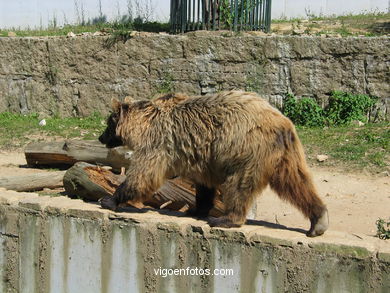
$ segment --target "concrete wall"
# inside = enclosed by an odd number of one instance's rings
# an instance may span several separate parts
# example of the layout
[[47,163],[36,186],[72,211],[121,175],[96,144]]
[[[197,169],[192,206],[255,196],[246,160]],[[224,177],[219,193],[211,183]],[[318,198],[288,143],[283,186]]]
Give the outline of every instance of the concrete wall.
[[87,115],[96,111],[107,114],[111,98],[129,95],[137,97],[148,98],[160,91],[170,89],[191,94],[203,94],[220,90],[241,89],[256,91],[276,105],[280,105],[285,94],[289,92],[299,96],[307,96],[315,98],[325,105],[331,91],[336,90],[374,95],[381,98],[380,108],[389,118],[390,98],[390,37],[368,38],[331,38],[311,37],[260,36],[248,34],[238,35],[226,32],[213,33],[209,32],[197,32],[179,36],[138,33],[125,43],[108,37],[94,37],[90,36],[71,38],[60,37],[46,38],[0,38],[0,111],[12,111],[24,113],[36,112],[45,114],[66,116],[75,115]]
[[[95,292],[287,292],[390,292],[390,248],[388,242],[362,235],[351,235],[330,231],[320,238],[308,239],[301,230],[254,221],[240,229],[212,229],[204,222],[181,216],[177,213],[166,215],[151,211],[144,213],[127,212],[115,213],[102,210],[96,205],[61,197],[52,198],[44,196],[0,190],[0,292],[65,292],[79,293]],[[154,271],[160,269],[187,269],[233,269],[233,276],[157,276]]]

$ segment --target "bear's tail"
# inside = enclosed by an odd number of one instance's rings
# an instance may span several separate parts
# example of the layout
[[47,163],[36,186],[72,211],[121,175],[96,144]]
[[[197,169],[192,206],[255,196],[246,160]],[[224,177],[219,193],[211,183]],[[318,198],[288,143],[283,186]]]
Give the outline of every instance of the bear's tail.
[[284,152],[276,166],[270,180],[270,186],[281,198],[289,202],[299,209],[306,217],[310,219],[312,226],[307,235],[314,236],[320,235],[328,228],[328,218],[326,206],[319,197],[308,169],[302,145],[294,128],[294,127],[284,130],[279,133],[277,139],[278,145],[283,145]]

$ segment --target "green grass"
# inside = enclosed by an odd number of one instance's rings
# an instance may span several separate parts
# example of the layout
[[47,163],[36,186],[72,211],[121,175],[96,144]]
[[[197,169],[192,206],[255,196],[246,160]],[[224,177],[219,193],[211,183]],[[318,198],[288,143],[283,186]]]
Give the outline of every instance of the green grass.
[[66,25],[68,26],[54,28],[54,27],[49,28],[45,29],[25,29],[15,28],[4,30],[0,30],[0,36],[4,37],[8,36],[8,32],[13,31],[18,37],[22,37],[47,36],[64,36],[71,32],[77,34],[85,32],[95,32],[100,30],[105,27],[94,25]]
[[169,23],[150,22],[140,23],[129,23],[108,22],[104,23],[95,24],[75,25],[66,25],[62,27],[55,27],[27,29],[14,28],[8,29],[0,29],[0,37],[4,37],[8,36],[8,32],[13,32],[19,37],[28,37],[51,36],[66,36],[70,31],[76,34],[87,33],[93,33],[99,31],[104,31],[108,33],[113,33],[119,31],[131,31],[162,32],[169,32],[170,27]]
[[[332,167],[337,167],[348,170],[358,171],[364,169],[374,173],[388,171],[390,167],[390,125],[388,123],[368,124],[360,127],[354,126],[343,126],[319,128],[301,127],[297,127],[298,132],[305,149],[310,164]],[[35,141],[40,141],[51,140],[54,138],[61,139],[73,138],[82,139],[96,139],[103,131],[105,127],[105,117],[97,113],[85,118],[64,118],[54,117],[46,119],[46,126],[38,126],[40,119],[37,115],[22,115],[5,112],[0,114],[0,149],[4,150],[21,149],[29,143]],[[316,160],[316,155],[325,153],[330,158],[326,161],[319,164]]]
[[54,117],[46,119],[46,126],[39,126],[40,118],[36,115],[22,115],[5,112],[0,114],[0,149],[13,149],[23,147],[31,141],[37,141],[52,137],[89,139],[96,139],[105,128],[105,118],[97,113],[85,118],[64,118]]
[[308,18],[311,20],[337,20],[341,21],[350,22],[352,21],[360,24],[366,21],[379,20],[387,20],[390,16],[390,14],[385,12],[365,12],[367,13],[353,14],[348,14],[337,16],[323,17],[325,16],[312,16]]
[[[304,145],[307,156],[312,164],[318,164],[328,166],[338,166],[344,169],[362,170],[363,169],[373,172],[379,172],[388,171],[390,166],[390,127],[389,123],[381,123],[377,124],[367,124],[361,127],[349,126],[343,126],[319,128],[298,127],[298,132],[301,140]],[[326,162],[316,163],[316,156],[319,154],[325,154],[330,157]]]

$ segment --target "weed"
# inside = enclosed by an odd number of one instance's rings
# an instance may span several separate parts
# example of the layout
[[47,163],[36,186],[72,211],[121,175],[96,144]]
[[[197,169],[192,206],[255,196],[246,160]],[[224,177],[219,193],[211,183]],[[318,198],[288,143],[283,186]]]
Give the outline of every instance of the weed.
[[47,79],[51,85],[56,85],[57,83],[58,75],[59,71],[57,67],[51,64],[48,65],[48,70],[45,74],[45,75]]
[[157,93],[162,94],[169,93],[174,91],[173,76],[171,72],[165,71],[162,73],[162,77],[157,89]]
[[323,126],[325,121],[324,116],[323,110],[317,103],[314,99],[308,98],[304,98],[297,100],[293,95],[289,94],[285,98],[282,111],[284,115],[290,118],[295,124],[300,125],[312,127],[315,126]]
[[282,112],[293,121],[297,125],[313,127],[313,126],[334,125],[344,125],[356,120],[365,122],[368,121],[369,114],[378,99],[365,95],[363,95],[346,93],[338,91],[334,91],[329,99],[329,105],[324,109],[321,108],[314,99],[306,98],[297,99],[291,94],[287,94],[284,101]]
[[329,104],[326,110],[326,115],[328,120],[330,124],[345,124],[349,123],[354,120],[367,121],[367,119],[369,112],[376,103],[376,98],[371,97],[367,95],[356,95],[342,92],[338,91],[334,91],[331,96],[329,100]]
[[233,23],[233,15],[231,10],[230,1],[228,0],[222,0],[222,2],[220,4],[220,15],[221,21],[224,26],[223,28],[225,29],[229,29],[232,27]]
[[252,64],[252,65],[249,72],[247,73],[246,78],[246,85],[245,90],[248,91],[254,92],[261,93],[262,87],[263,87],[264,71],[265,61],[260,59],[259,64]]
[[126,43],[132,37],[131,35],[131,31],[130,31],[123,29],[121,30],[115,30],[110,36],[110,37],[105,40],[103,46],[107,49],[109,49],[113,47],[116,43],[121,42]]
[[376,236],[381,239],[386,240],[386,239],[390,239],[390,220],[386,222],[384,219],[379,218],[376,222],[377,230],[377,232]]

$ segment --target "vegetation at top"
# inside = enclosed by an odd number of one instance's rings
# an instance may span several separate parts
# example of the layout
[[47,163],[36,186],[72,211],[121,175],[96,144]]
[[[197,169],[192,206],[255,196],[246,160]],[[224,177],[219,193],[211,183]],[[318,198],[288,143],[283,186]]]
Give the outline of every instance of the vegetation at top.
[[140,0],[127,0],[127,10],[124,14],[120,11],[118,2],[116,3],[117,7],[117,16],[112,20],[108,20],[108,17],[103,13],[101,0],[97,0],[98,9],[99,11],[97,16],[87,19],[87,13],[81,0],[74,0],[74,5],[77,20],[74,24],[69,21],[64,13],[62,17],[62,21],[63,25],[59,25],[59,18],[55,13],[51,17],[48,26],[44,27],[41,20],[39,27],[22,29],[15,27],[7,29],[0,29],[0,37],[6,37],[10,31],[20,37],[35,36],[64,36],[71,32],[75,34],[90,33],[101,31],[108,33],[113,33],[127,31],[165,32],[169,32],[169,23],[165,22],[158,22],[153,20],[154,8],[151,0],[142,1]]
[[305,34],[318,35],[340,35],[344,37],[347,36],[378,36],[390,34],[390,13],[380,12],[365,12],[358,14],[349,14],[337,16],[330,16],[316,15],[310,12],[310,10],[306,10],[306,17],[301,19],[297,18],[290,19],[284,18],[272,20],[271,31],[278,34],[290,34],[296,31],[300,31]]
[[[127,9],[124,14],[120,11],[118,2],[114,3],[117,7],[117,12],[114,19],[109,20],[107,16],[103,13],[101,0],[97,0],[98,13],[95,17],[87,18],[87,13],[81,0],[74,0],[74,6],[76,14],[76,21],[71,23],[64,12],[61,17],[54,13],[50,17],[48,26],[43,27],[43,20],[38,27],[30,28],[24,28],[16,27],[5,29],[0,28],[0,37],[7,37],[10,31],[21,37],[30,36],[62,36],[72,32],[76,34],[101,31],[108,33],[113,33],[127,31],[169,32],[170,26],[168,22],[159,22],[153,20],[155,9],[151,0],[127,0]],[[306,10],[306,17],[289,19],[285,18],[275,19],[272,20],[271,31],[277,34],[294,34],[294,31],[299,30],[307,34],[319,35],[328,34],[337,34],[343,36],[363,35],[368,36],[372,36],[385,35],[390,33],[390,13],[376,12],[366,12],[355,15],[351,14],[339,16],[333,16],[315,15],[310,10]],[[229,0],[220,0],[220,13],[221,21],[227,24],[227,28],[231,26],[233,22]],[[239,5],[240,9],[243,7],[247,9],[251,7]]]

